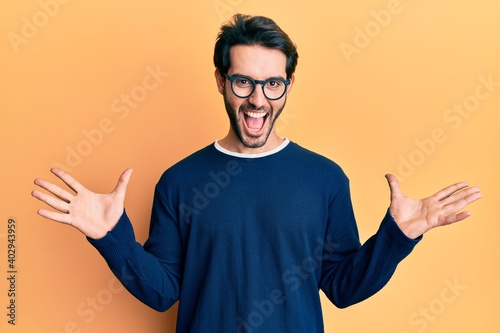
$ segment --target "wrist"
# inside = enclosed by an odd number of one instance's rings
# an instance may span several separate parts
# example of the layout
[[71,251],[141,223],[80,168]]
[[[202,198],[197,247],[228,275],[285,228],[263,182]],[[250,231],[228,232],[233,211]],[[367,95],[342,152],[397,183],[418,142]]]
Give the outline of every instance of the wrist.
[[86,233],[85,232],[86,237],[87,237],[93,240],[99,240],[103,238],[107,235],[110,230],[109,230],[105,228],[101,228],[99,229],[93,230]]
[[415,239],[423,235],[426,231],[425,227],[424,227],[419,223],[415,221],[400,222],[396,219],[395,218],[396,223],[400,229],[407,237],[411,239]]

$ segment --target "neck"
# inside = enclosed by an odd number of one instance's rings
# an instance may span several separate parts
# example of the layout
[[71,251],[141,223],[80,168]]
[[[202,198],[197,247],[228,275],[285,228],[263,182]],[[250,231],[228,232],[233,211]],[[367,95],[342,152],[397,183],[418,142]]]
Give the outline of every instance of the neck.
[[257,154],[266,152],[274,149],[281,145],[284,141],[284,138],[278,136],[276,132],[272,131],[264,145],[260,147],[254,148],[247,147],[242,143],[238,137],[231,128],[226,136],[222,139],[217,142],[225,149],[233,152],[245,154]]

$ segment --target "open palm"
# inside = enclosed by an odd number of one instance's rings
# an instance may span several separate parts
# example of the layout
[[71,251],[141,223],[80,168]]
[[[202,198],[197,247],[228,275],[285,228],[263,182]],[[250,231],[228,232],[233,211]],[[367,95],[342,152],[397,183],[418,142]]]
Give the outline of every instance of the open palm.
[[118,183],[113,191],[108,194],[100,194],[92,192],[87,189],[67,173],[55,168],[50,171],[63,181],[74,193],[69,192],[56,185],[41,179],[36,179],[35,184],[48,191],[52,195],[36,190],[32,191],[33,196],[49,205],[58,211],[42,209],[38,210],[38,214],[46,218],[73,226],[89,237],[94,239],[98,239],[103,237],[115,226],[123,212],[126,189],[132,173],[132,169],[125,170],[120,177]]
[[391,199],[390,212],[394,219],[401,229],[408,237],[413,238],[418,237],[429,230],[436,227],[451,224],[463,220],[471,215],[469,211],[460,211],[471,203],[481,198],[480,190],[476,187],[468,187],[468,184],[464,182],[457,183],[449,186],[429,197],[422,199],[415,199],[407,197],[402,192],[398,180],[394,175],[388,174],[386,176],[391,192]]

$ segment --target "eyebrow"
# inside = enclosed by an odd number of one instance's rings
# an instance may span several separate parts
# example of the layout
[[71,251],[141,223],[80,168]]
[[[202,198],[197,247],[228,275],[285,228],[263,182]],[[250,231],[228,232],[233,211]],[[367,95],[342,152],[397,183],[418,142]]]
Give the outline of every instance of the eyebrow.
[[[273,76],[268,78],[267,78],[262,81],[265,81],[275,79],[281,79],[286,81],[287,79],[282,76]],[[251,78],[255,80],[252,76],[240,73],[234,73],[228,76],[243,76]]]

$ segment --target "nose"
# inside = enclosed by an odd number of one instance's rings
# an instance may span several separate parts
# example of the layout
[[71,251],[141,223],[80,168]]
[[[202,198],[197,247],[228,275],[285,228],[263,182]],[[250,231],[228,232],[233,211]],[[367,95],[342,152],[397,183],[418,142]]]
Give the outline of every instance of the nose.
[[262,84],[258,83],[257,83],[253,92],[248,98],[248,101],[258,109],[266,105],[267,103],[267,99],[263,93]]

